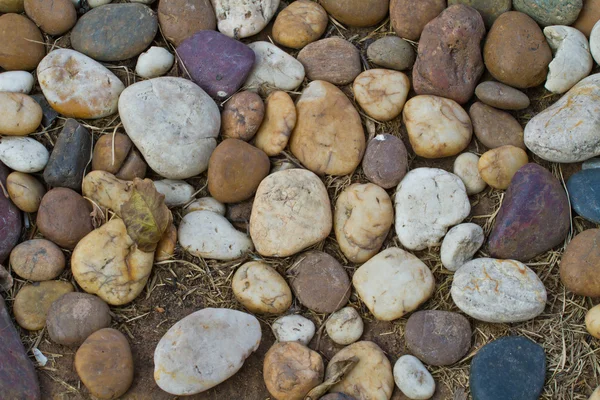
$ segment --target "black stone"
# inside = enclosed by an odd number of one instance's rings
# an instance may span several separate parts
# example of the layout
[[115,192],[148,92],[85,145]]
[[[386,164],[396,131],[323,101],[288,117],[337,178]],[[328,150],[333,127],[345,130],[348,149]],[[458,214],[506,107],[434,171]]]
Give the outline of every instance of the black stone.
[[[22,221],[21,212],[13,203],[8,196],[6,189],[6,179],[10,172],[10,170],[0,161],[0,182],[2,186],[0,189],[0,263],[2,263],[8,256],[13,248],[17,243],[20,237],[22,226]],[[0,333],[0,341],[2,340],[2,336]],[[1,390],[0,392],[0,399],[1,397]]]
[[55,145],[43,175],[44,179],[50,186],[57,187],[65,187],[80,192],[85,169],[90,159],[92,148],[92,137],[88,130],[73,119],[68,119],[61,132]]
[[600,224],[600,169],[597,168],[583,170],[573,175],[567,182],[567,188],[570,197],[571,205],[577,214],[590,221],[595,223]]
[[473,400],[537,400],[543,388],[545,377],[546,362],[544,350],[541,346],[526,338],[517,336],[510,336],[501,338],[482,347],[475,356],[471,364],[470,379],[470,386]]
[[52,124],[59,114],[51,107],[46,99],[43,94],[36,94],[31,96],[41,107],[43,112],[42,123],[43,128],[47,128],[52,125]]

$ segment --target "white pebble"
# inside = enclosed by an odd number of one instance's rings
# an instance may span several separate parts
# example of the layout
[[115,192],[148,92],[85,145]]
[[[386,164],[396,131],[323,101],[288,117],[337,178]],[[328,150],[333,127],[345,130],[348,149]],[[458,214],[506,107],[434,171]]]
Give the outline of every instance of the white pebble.
[[30,137],[5,137],[0,138],[0,160],[8,167],[16,171],[26,173],[31,173],[38,172],[44,169],[49,159],[49,152],[41,143]]
[[429,399],[434,395],[435,389],[435,382],[432,376],[419,359],[411,355],[404,355],[398,359],[394,366],[393,371],[394,381],[403,394],[414,400],[422,400]]
[[204,197],[194,201],[184,208],[183,215],[186,215],[192,212],[197,211],[210,211],[218,214],[224,216],[226,212],[226,206],[218,201],[212,197]]
[[345,307],[332,314],[326,323],[326,331],[330,338],[336,343],[342,345],[348,345],[359,340],[363,333],[364,325],[363,320],[355,309],[351,307]]
[[165,180],[153,181],[157,191],[165,196],[165,204],[169,207],[181,206],[191,201],[195,190],[193,186],[181,180],[177,180],[163,179]]
[[112,0],[88,0],[88,5],[92,8],[94,8],[111,3]]
[[33,87],[34,83],[34,78],[32,74],[26,71],[9,71],[7,72],[0,73],[0,92],[12,92],[28,94],[30,93]]
[[312,340],[316,330],[314,323],[310,320],[299,315],[288,315],[279,318],[273,322],[272,329],[277,341],[282,342],[296,341],[306,345]]
[[594,26],[590,34],[590,42],[589,40],[590,47],[590,51],[596,63],[600,65],[600,20]]
[[[153,46],[147,51],[141,54],[138,59],[136,66],[136,73],[143,78],[155,78],[166,74],[171,68],[174,62],[174,57],[166,48]],[[136,0],[138,2],[146,4],[150,4],[153,0],[149,2]]]
[[441,260],[444,267],[451,271],[456,271],[465,263],[470,260],[482,245],[485,239],[483,230],[479,225],[472,223],[465,223],[456,226],[449,230],[442,243],[441,250]]
[[462,180],[466,188],[468,196],[479,193],[484,190],[487,186],[486,182],[480,176],[478,168],[479,157],[475,154],[466,152],[457,157],[454,163],[453,172],[456,175]]

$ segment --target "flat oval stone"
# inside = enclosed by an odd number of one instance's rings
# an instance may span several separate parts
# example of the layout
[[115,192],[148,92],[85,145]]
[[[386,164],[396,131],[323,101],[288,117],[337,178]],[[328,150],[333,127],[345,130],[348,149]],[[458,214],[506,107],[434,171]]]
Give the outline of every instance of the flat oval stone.
[[600,168],[600,158],[591,158],[582,163],[582,168],[583,170],[590,169]]
[[56,0],[49,2],[42,0],[25,0],[24,5],[25,11],[28,17],[32,19],[43,31],[51,35],[61,35],[65,33],[73,27],[77,21],[77,12],[71,0]]
[[493,107],[506,110],[520,110],[529,107],[530,103],[528,96],[524,93],[507,85],[498,82],[488,81],[480,83],[476,88],[475,93],[476,95],[481,102]]
[[167,74],[174,64],[175,58],[168,50],[162,47],[153,46],[145,52],[139,55],[136,65],[135,72],[140,76],[147,79],[158,77]]
[[[54,121],[59,115],[50,105],[43,94],[35,94],[31,96],[42,108],[43,115],[42,120],[42,126],[45,128],[51,126]],[[32,83],[33,85],[33,80]]]
[[321,4],[335,19],[344,24],[357,27],[367,27],[375,25],[387,16],[389,0],[351,0],[341,3],[335,0],[322,0]]
[[313,81],[321,80],[338,85],[345,85],[350,83],[361,73],[362,69],[359,51],[353,44],[342,38],[338,37],[330,37],[312,43],[303,48],[298,54],[297,58],[302,64],[306,72],[306,76]]
[[33,281],[48,281],[56,278],[63,272],[65,265],[65,257],[59,247],[48,240],[42,239],[33,239],[21,243],[12,250],[10,257],[10,263],[14,272],[21,278]]
[[118,4],[110,4],[96,8],[84,14],[78,21],[71,33],[71,44],[74,50],[78,51],[98,61],[117,61],[129,59],[142,53],[152,42],[158,30],[158,21],[153,11],[148,7],[139,3],[120,3]]
[[274,91],[269,95],[265,101],[265,116],[256,134],[254,141],[254,145],[265,152],[269,156],[274,156],[280,154],[286,147],[297,121],[297,116],[296,107],[290,95],[283,91]]
[[427,399],[432,397],[435,391],[436,386],[433,378],[429,372],[421,362],[416,357],[407,354],[400,357],[396,362],[393,369],[394,380],[397,386],[405,396],[411,399]]
[[396,136],[388,134],[379,134],[369,141],[362,162],[363,171],[367,179],[385,189],[389,189],[398,185],[407,172],[408,168],[408,153],[401,139]]
[[216,30],[216,16],[210,0],[159,0],[157,13],[161,31],[165,38],[178,47],[186,38],[201,30]]
[[481,321],[495,323],[512,323],[530,320],[541,314],[544,310],[547,297],[546,290],[543,283],[535,273],[524,264],[513,260],[501,260],[489,258],[479,258],[466,263],[455,273],[451,290],[452,298],[457,306],[466,314]]
[[501,338],[490,343],[481,348],[472,360],[469,380],[471,392],[475,400],[495,400],[499,399],[512,400],[538,400],[544,385],[546,369],[546,363],[544,349],[539,345],[524,337],[510,336]]
[[57,300],[65,294],[74,291],[73,285],[69,282],[57,281],[44,281],[25,286],[16,294],[13,306],[13,310],[17,323],[23,328],[32,331],[43,329],[46,324],[46,317],[49,309],[53,302]]
[[48,54],[40,63],[37,70],[37,75],[40,86],[47,100],[54,109],[64,116],[73,118],[94,119],[101,118],[113,114],[117,111],[117,106],[119,97],[124,88],[123,83],[111,72],[104,66],[90,58],[78,52],[68,49],[57,49]]
[[0,92],[9,92],[18,93],[29,94],[33,88],[35,80],[32,74],[26,71],[8,71],[0,73]]
[[359,340],[363,333],[364,329],[364,322],[356,309],[352,307],[345,307],[333,313],[326,319],[326,330],[328,335],[336,344],[345,345],[351,344]]
[[502,259],[510,259],[522,261],[526,261],[562,243],[569,232],[570,226],[570,218],[569,205],[565,192],[561,184],[548,170],[534,163],[529,163],[519,169],[513,177],[505,195],[503,203],[496,217],[494,226],[488,240],[488,247],[491,256]]
[[217,17],[218,25],[218,30],[222,33],[232,38],[239,39],[255,35],[265,28],[275,14],[279,6],[280,0],[261,0],[261,2],[241,0],[211,0],[213,6]]
[[600,184],[600,169],[594,168],[580,171],[572,176],[567,183],[567,188],[569,195],[571,205],[577,214],[594,223],[600,224],[600,194],[596,190]]
[[496,109],[480,102],[476,102],[469,108],[469,113],[475,135],[480,142],[489,149],[494,149],[502,146],[511,145],[525,150],[524,136],[523,129],[518,121],[510,114]]
[[463,4],[472,7],[480,13],[484,21],[486,29],[490,29],[497,18],[503,13],[511,10],[512,4],[512,0],[448,0],[448,6],[459,4]]
[[367,49],[367,55],[370,61],[382,67],[402,71],[412,67],[416,59],[415,50],[409,42],[396,36],[385,36],[372,43]]
[[25,137],[5,136],[0,138],[0,161],[13,170],[24,173],[33,173],[38,172],[44,169],[49,159],[49,153],[45,146],[36,140],[30,137]]
[[522,12],[528,15],[542,26],[557,25],[570,25],[575,22],[583,6],[583,0],[513,0],[513,6],[515,10]]
[[189,315],[172,326],[159,341],[154,353],[154,379],[161,389],[173,395],[191,395],[205,391],[223,382],[233,376],[242,366],[247,357],[258,349],[261,339],[261,328],[257,319],[252,315],[235,310],[225,309],[206,308]]
[[296,59],[270,42],[260,41],[248,44],[255,54],[255,64],[244,85],[247,89],[256,90],[261,88],[287,90],[291,91],[297,88],[303,82],[305,74],[304,67],[301,62]]
[[427,310],[413,313],[408,319],[405,330],[405,339],[408,350],[426,364],[438,366],[450,365],[459,361],[470,350],[472,330],[468,320],[460,314],[452,312],[436,310]]
[[307,346],[314,336],[316,329],[315,325],[311,320],[301,316],[302,315],[286,315],[275,320],[272,325],[272,331],[277,341],[282,342],[295,341]]
[[600,240],[600,230],[596,229],[588,229],[574,237],[572,241],[567,246],[560,263],[560,274],[561,280],[567,289],[577,295],[595,297],[600,297],[600,248],[598,244]]
[[414,41],[418,41],[424,28],[428,23],[439,15],[445,9],[447,5],[445,0],[423,0],[416,2],[413,0],[391,0],[389,9],[391,24],[397,35],[402,38]]
[[3,117],[0,121],[0,134],[11,136],[22,136],[35,132],[42,120],[42,109],[34,99],[27,95],[22,93],[0,92],[0,108],[3,113]]
[[29,71],[35,69],[46,54],[43,37],[39,29],[31,20],[19,14],[11,13],[0,15],[0,67],[8,71],[13,70],[24,70]]
[[227,204],[226,218],[239,230],[243,232],[248,232],[250,218],[253,205],[253,197],[243,202],[235,204]]
[[292,3],[281,11],[278,15],[273,26],[273,38],[275,42],[283,46],[296,49],[300,49],[312,42],[319,39],[325,32],[329,20],[327,13],[323,7],[316,2],[305,0],[299,0]]

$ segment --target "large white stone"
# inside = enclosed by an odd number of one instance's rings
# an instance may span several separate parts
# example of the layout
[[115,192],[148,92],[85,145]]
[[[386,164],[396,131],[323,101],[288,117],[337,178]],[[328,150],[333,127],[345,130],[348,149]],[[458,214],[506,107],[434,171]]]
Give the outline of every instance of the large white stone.
[[412,254],[395,247],[391,247],[383,251],[358,268],[353,276],[353,284],[360,297],[376,319],[387,321],[395,320],[416,309],[432,296],[435,286],[435,281],[432,273],[424,263]]
[[479,258],[466,263],[455,273],[451,290],[451,294],[455,303],[463,312],[476,319],[487,322],[498,323],[509,323],[526,321],[534,318],[543,312],[547,297],[546,290],[543,283],[533,271],[520,262],[512,260],[502,260],[487,258]]
[[189,315],[173,325],[161,339],[154,352],[154,379],[161,389],[176,396],[191,395],[205,391],[221,383],[237,373],[248,356],[258,349],[261,339],[261,326],[254,316],[236,310],[207,308]]
[[296,341],[306,346],[313,338],[316,330],[315,325],[312,321],[300,315],[288,315],[279,318],[273,322],[272,329],[277,341],[283,342],[290,341]]
[[279,4],[279,0],[211,0],[216,13],[218,24],[218,30],[225,35],[238,39],[254,35],[260,32],[271,20],[278,8]]
[[531,119],[524,129],[524,140],[527,148],[540,157],[548,161],[563,163],[572,163],[584,161],[600,154],[600,97],[600,74],[594,74],[584,79],[577,84],[555,103]]
[[466,262],[470,260],[482,245],[485,239],[484,231],[479,225],[472,223],[464,223],[456,226],[449,230],[444,239],[441,246],[441,260],[444,267],[451,271],[456,271]]
[[209,211],[194,211],[184,216],[180,223],[178,233],[178,239],[180,244],[183,248],[194,256],[220,260],[231,260],[239,258],[248,252],[253,250],[253,244],[249,237],[241,232],[236,230],[226,218],[216,213]]
[[304,66],[297,60],[270,42],[258,41],[248,45],[254,52],[256,56],[254,66],[247,79],[244,86],[249,89],[256,90],[262,86],[284,90],[294,90],[303,82],[305,75]]
[[563,94],[567,91],[582,79],[589,75],[593,66],[593,61],[590,51],[587,38],[578,29],[567,26],[547,26],[543,31],[547,41],[554,53],[554,59],[549,65],[549,71],[545,86],[550,92]]
[[8,71],[6,72],[0,73],[0,92],[14,92],[28,94],[30,93],[33,87],[34,83],[34,78],[32,74],[26,71]]
[[171,77],[160,77],[136,83],[124,90],[119,99],[119,113],[125,130],[142,154],[150,167],[159,174],[170,179],[185,179],[200,174],[207,169],[210,156],[215,148],[220,126],[220,112],[214,101],[197,85],[187,79]]
[[433,395],[435,391],[435,382],[432,376],[419,359],[411,355],[404,355],[397,360],[393,369],[393,373],[395,382],[398,387],[408,398],[416,400],[423,400],[430,399]]
[[438,245],[449,227],[461,222],[470,214],[470,205],[464,184],[456,175],[437,168],[418,168],[409,172],[398,185],[395,198],[395,207],[396,211],[395,226],[399,240],[407,248],[413,250],[419,250]]
[[5,136],[0,138],[0,160],[11,169],[19,172],[28,173],[38,172],[44,169],[49,159],[49,152],[41,143],[30,137],[17,137]]
[[[155,78],[166,74],[170,70],[174,63],[174,56],[166,49],[162,47],[153,46],[145,52],[139,55],[136,65],[136,73],[143,78]],[[132,2],[138,2],[146,4],[150,4],[148,2],[137,0],[132,0]]]
[[192,200],[195,190],[193,186],[184,181],[167,179],[163,180],[153,181],[157,191],[165,196],[165,204],[170,207],[185,205]]

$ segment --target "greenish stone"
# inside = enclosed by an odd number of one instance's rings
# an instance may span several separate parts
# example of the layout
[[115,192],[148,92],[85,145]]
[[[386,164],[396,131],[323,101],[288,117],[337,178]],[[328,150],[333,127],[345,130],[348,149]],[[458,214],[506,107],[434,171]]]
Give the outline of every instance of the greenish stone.
[[497,17],[503,13],[511,10],[511,0],[448,0],[448,6],[458,4],[462,4],[473,7],[475,9],[480,13],[485,23],[486,29],[490,29]]
[[570,25],[575,22],[583,6],[583,0],[513,0],[513,6],[515,10],[522,12],[528,15],[542,26],[559,25]]

